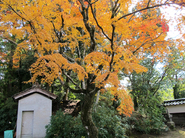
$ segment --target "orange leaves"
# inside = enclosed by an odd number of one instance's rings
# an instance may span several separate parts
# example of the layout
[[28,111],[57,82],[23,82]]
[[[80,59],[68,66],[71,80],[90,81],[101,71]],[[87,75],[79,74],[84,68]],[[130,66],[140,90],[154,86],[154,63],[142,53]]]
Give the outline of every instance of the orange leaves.
[[[120,87],[122,88],[114,87],[110,87],[108,90],[110,91],[112,95],[115,95],[113,96],[118,98],[117,99],[118,99],[122,102],[120,104],[117,108],[117,110],[118,110],[120,114],[125,114],[126,116],[130,116],[134,110],[133,105],[133,104],[132,100],[130,96],[124,89],[125,88]],[[112,99],[112,100],[116,100],[116,99]]]
[[100,70],[97,68],[101,65],[103,68],[104,72],[108,71],[110,59],[110,57],[106,54],[102,52],[93,52],[89,54],[85,57],[84,61],[85,61],[87,65],[86,66],[86,70],[88,73],[92,73],[96,75],[97,75],[97,74]]
[[55,53],[57,54],[54,54],[43,56],[36,61],[31,67],[30,71],[34,74],[32,78],[29,82],[35,82],[36,78],[39,76],[44,77],[41,79],[42,83],[46,82],[51,85],[54,80],[59,77],[62,81],[63,80],[62,73],[63,75],[62,70],[67,70],[65,71],[71,70],[75,73],[77,74],[79,80],[84,80],[85,77],[87,77],[87,74],[83,68],[84,67],[82,67],[76,63],[69,63],[61,54]]
[[185,7],[185,1],[183,0],[169,0],[171,1],[182,7],[182,8]]
[[[124,90],[118,89],[119,81],[117,74],[119,72],[129,73],[135,71],[139,73],[143,71],[147,71],[147,69],[139,65],[141,59],[148,53],[157,57],[160,58],[169,52],[170,43],[165,41],[168,29],[167,21],[163,19],[157,9],[150,9],[131,14],[131,9],[134,5],[131,0],[91,0],[92,6],[86,0],[12,0],[0,0],[4,2],[0,6],[0,32],[2,36],[8,35],[15,35],[17,40],[28,38],[19,45],[15,53],[15,57],[19,58],[22,49],[26,50],[30,49],[34,50],[39,58],[36,63],[32,65],[31,70],[33,74],[32,82],[40,75],[42,78],[42,82],[47,82],[50,84],[58,77],[63,78],[64,75],[63,70],[67,71],[72,70],[74,75],[78,76],[78,82],[84,80],[88,74],[92,75],[95,79],[90,83],[95,83],[96,87],[102,87],[108,84],[115,86],[116,88],[112,89],[112,93],[119,96],[124,101],[119,109],[120,111],[128,115],[132,109],[128,105],[130,102],[130,98]],[[138,1],[136,7],[132,10],[138,10],[147,6],[148,0],[141,0],[143,1]],[[68,58],[73,58],[75,63],[69,63],[67,59],[62,56],[62,53],[70,57]],[[178,47],[183,50],[183,42]],[[151,1],[150,6],[155,4],[155,1]],[[124,110],[128,106],[130,110]],[[179,24],[178,29],[182,28]]]

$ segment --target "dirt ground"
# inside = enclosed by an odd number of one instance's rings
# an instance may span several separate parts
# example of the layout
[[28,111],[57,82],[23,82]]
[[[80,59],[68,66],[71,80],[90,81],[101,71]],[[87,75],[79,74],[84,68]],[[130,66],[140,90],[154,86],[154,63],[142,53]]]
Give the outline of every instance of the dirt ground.
[[185,127],[176,127],[175,130],[170,130],[166,132],[164,132],[160,135],[150,135],[146,134],[138,135],[131,136],[130,138],[185,138]]
[[[166,132],[164,132],[160,135],[152,135],[144,134],[140,135],[142,134],[138,135],[131,136],[128,138],[185,138],[185,127],[176,127],[176,129],[175,130],[171,130]],[[0,135],[0,138],[3,138],[3,135]]]

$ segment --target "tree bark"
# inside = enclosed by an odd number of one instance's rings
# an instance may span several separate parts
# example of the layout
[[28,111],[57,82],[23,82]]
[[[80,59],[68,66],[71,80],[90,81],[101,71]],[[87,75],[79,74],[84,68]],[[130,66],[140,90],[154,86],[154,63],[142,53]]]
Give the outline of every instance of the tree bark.
[[173,91],[174,99],[178,99],[179,97],[179,92],[178,94],[179,89],[179,85],[177,84],[175,84],[174,88],[173,86]]
[[137,111],[138,110],[138,106],[137,97],[135,95],[133,99],[134,105],[134,110]]
[[98,130],[94,123],[92,119],[92,110],[95,97],[95,94],[97,93],[94,93],[90,94],[85,94],[84,101],[82,106],[81,117],[82,123],[84,126],[86,130],[88,137],[89,138],[98,138]]

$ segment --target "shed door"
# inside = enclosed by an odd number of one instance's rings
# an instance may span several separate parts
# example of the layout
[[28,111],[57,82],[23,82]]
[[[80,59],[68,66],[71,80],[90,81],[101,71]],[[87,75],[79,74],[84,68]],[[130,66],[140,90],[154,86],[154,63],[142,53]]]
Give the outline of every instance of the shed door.
[[33,111],[23,111],[22,114],[22,129],[21,138],[33,138]]

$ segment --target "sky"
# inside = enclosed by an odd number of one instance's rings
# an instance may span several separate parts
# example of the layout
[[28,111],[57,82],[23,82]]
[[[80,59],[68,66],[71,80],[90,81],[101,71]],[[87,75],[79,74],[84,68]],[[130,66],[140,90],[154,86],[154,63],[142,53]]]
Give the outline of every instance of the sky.
[[179,34],[179,33],[177,29],[176,30],[177,22],[177,18],[181,15],[179,14],[183,14],[185,17],[185,9],[184,7],[183,11],[177,10],[173,7],[169,7],[169,5],[167,8],[161,7],[160,9],[162,14],[164,14],[164,16],[168,21],[169,19],[169,28],[168,37],[167,35],[166,39],[170,38],[177,39],[181,37],[183,35]]
[[[182,35],[179,32],[176,28],[177,24],[176,18],[177,19],[181,13],[182,14],[185,16],[185,7],[183,11],[179,11],[174,8],[175,7],[170,7],[168,6],[167,8],[161,7],[160,9],[162,14],[164,15],[165,19],[169,20],[169,24],[168,22],[169,28],[169,32],[167,34],[166,40],[170,38],[176,39],[181,38]],[[126,77],[124,79],[120,81],[121,83],[121,85],[126,86],[129,84],[128,80],[130,79]],[[159,64],[156,66],[157,70],[161,70],[163,66],[162,62],[161,64]]]

